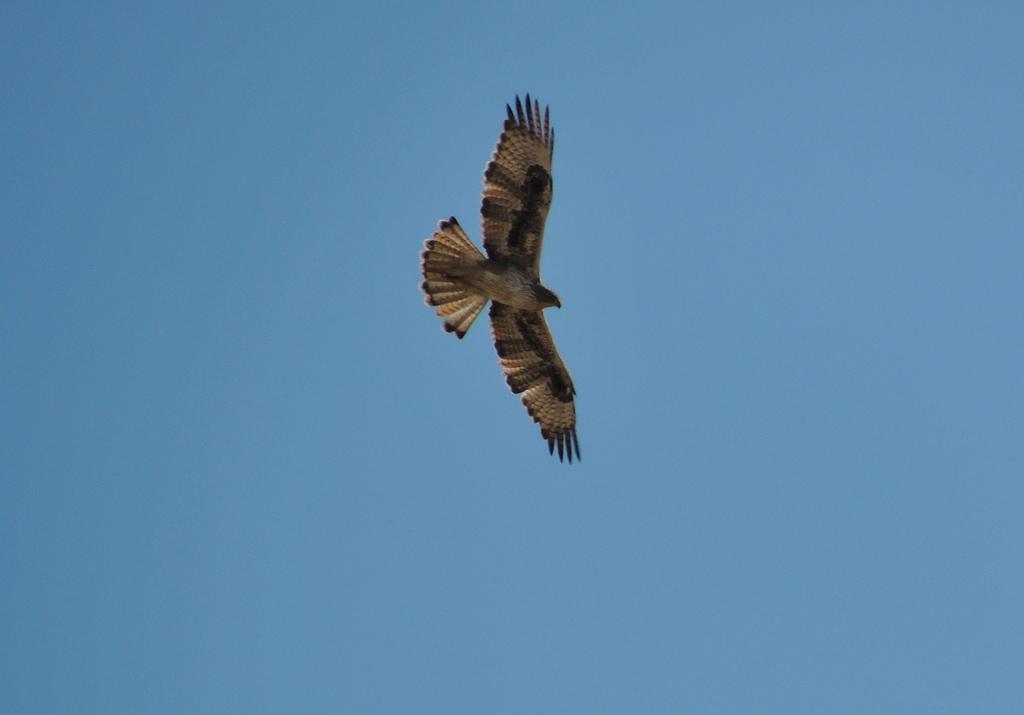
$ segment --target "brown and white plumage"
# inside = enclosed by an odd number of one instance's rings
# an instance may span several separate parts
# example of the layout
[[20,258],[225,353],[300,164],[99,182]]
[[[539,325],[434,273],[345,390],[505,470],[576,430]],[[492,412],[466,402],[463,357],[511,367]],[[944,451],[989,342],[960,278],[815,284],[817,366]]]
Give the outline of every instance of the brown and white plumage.
[[541,116],[539,103],[526,94],[524,106],[516,96],[515,111],[508,105],[503,131],[485,173],[481,212],[486,258],[476,249],[454,217],[440,223],[420,257],[427,303],[436,307],[446,330],[462,338],[489,299],[492,303],[490,313],[494,342],[510,389],[520,395],[530,416],[537,422],[552,454],[557,446],[560,461],[566,455],[570,462],[580,457],[576,428],[573,381],[559,355],[543,315],[543,308],[561,305],[558,297],[540,282],[540,260],[545,224],[553,193],[551,173],[554,137],[547,108]]
[[568,371],[558,353],[542,312],[517,309],[498,302],[493,302],[490,310],[495,346],[509,386],[514,393],[523,395],[522,401],[530,416],[540,425],[542,436],[548,443],[550,453],[557,447],[560,461],[565,450],[570,462],[579,456],[574,399],[575,389]]
[[553,193],[551,171],[554,137],[546,108],[542,120],[537,101],[532,107],[527,94],[525,113],[517,96],[515,115],[509,105],[503,131],[493,155],[485,170],[483,198],[481,208],[485,249],[492,259],[514,262],[530,272],[538,281],[541,251],[545,224]]

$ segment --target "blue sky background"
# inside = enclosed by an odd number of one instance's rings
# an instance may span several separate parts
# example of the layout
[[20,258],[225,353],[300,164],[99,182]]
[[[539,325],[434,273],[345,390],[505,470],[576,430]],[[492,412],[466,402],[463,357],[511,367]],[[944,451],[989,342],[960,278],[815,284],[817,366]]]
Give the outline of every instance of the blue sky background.
[[[5,3],[0,10],[3,241],[0,245],[3,476],[0,487],[0,711],[13,713],[438,712],[1024,712],[1024,319],[1024,11],[1018,3],[403,3],[369,7],[340,3]],[[582,464],[559,465],[502,379],[485,321],[460,342],[445,334],[418,292],[418,251],[438,220],[454,213],[479,242],[479,183],[510,99],[528,91],[550,105],[558,140],[543,276],[565,305],[547,316],[577,385]]]

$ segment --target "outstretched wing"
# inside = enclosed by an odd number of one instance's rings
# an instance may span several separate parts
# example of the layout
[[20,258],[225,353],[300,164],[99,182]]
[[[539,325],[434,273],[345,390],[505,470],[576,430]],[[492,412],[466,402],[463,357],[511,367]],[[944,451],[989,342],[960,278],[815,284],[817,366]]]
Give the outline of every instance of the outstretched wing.
[[570,375],[558,353],[542,312],[522,310],[497,302],[492,302],[490,313],[495,344],[508,384],[515,394],[523,393],[522,401],[531,417],[538,422],[552,454],[557,444],[560,461],[566,451],[571,464],[574,450],[578,461],[580,455],[573,398],[575,391]]
[[481,208],[485,248],[490,258],[516,264],[538,277],[544,228],[553,193],[551,170],[554,138],[547,107],[541,117],[539,103],[526,94],[525,111],[517,95],[515,102],[515,112],[507,105],[507,119],[492,158],[485,169],[483,199]]

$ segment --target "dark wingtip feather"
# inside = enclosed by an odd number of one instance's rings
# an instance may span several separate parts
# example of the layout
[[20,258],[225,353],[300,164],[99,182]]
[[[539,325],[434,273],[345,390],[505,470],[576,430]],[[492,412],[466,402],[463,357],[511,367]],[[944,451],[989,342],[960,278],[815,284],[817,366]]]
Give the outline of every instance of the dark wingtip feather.
[[556,446],[558,453],[559,461],[563,462],[567,459],[570,464],[581,461],[581,457],[578,438],[575,427],[554,435],[546,431],[542,431],[542,436],[547,440],[549,448],[549,454],[554,454]]
[[525,125],[525,119],[523,110],[521,102],[518,94],[515,99],[516,109],[516,114],[519,126]]

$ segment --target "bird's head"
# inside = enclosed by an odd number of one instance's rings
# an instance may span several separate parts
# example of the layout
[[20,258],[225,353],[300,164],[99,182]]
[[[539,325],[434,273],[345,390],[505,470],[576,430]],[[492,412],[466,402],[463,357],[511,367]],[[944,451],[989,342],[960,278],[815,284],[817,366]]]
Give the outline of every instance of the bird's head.
[[538,284],[534,287],[534,293],[537,300],[545,307],[556,307],[561,308],[561,303],[559,298],[554,292],[542,285]]

